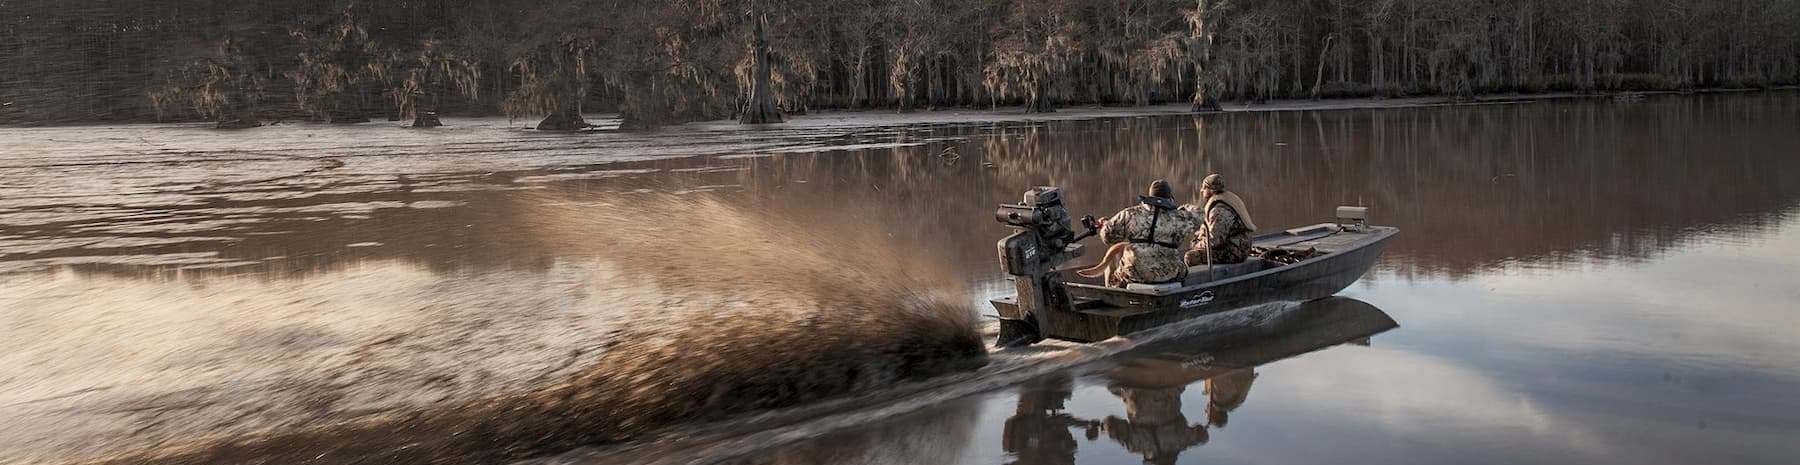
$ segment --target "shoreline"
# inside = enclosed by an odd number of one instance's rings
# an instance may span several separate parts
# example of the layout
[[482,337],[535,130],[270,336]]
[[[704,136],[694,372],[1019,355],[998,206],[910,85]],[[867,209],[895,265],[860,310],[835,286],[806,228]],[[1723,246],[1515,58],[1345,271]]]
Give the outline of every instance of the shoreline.
[[[591,113],[584,115],[591,125],[589,129],[574,131],[544,131],[551,134],[567,133],[618,132],[649,133],[685,129],[722,130],[770,129],[962,123],[1051,121],[1103,118],[1253,112],[1357,110],[1479,105],[1586,99],[1606,99],[1796,91],[1800,86],[1776,86],[1767,88],[1721,88],[1686,91],[1623,91],[1596,93],[1559,92],[1484,94],[1461,100],[1444,96],[1331,98],[1315,99],[1273,99],[1260,104],[1237,101],[1221,103],[1221,110],[1214,112],[1192,112],[1188,102],[1154,104],[1138,106],[1070,105],[1049,113],[1026,113],[1022,104],[989,108],[954,107],[903,112],[892,109],[828,109],[788,116],[786,122],[761,125],[744,125],[731,118],[683,123],[655,129],[623,131],[618,129],[621,121],[618,113]],[[253,131],[278,125],[410,128],[409,121],[377,121],[340,125],[320,122],[276,120],[276,124],[244,129],[214,129],[210,121],[108,121],[68,124],[0,124],[0,130],[162,125],[183,128],[198,128],[230,133]],[[446,123],[443,129],[459,129],[459,121],[503,121],[503,127],[531,130],[542,117],[510,118],[504,115],[462,115],[442,115]]]
[[[1566,92],[1489,94],[1461,100],[1438,96],[1384,98],[1277,99],[1262,103],[1230,102],[1221,104],[1221,110],[1213,112],[1192,112],[1190,103],[1170,103],[1141,106],[1112,106],[1090,105],[1060,107],[1052,113],[1027,113],[1022,106],[1008,106],[989,109],[959,108],[905,112],[877,109],[839,110],[822,110],[791,116],[786,122],[763,125],[743,125],[730,118],[673,125],[655,130],[617,131],[620,120],[617,113],[590,114],[586,117],[594,127],[580,132],[597,132],[610,133],[631,132],[651,134],[661,131],[697,130],[710,131],[740,131],[850,127],[878,127],[926,124],[958,124],[1081,120],[1088,119],[1260,112],[1366,110],[1507,104],[1563,100],[1637,98],[1672,96],[1745,93],[1800,90],[1800,86],[1784,86],[1766,89],[1711,89],[1688,92],[1670,91],[1597,93],[1593,94]],[[532,124],[520,124],[528,129]]]

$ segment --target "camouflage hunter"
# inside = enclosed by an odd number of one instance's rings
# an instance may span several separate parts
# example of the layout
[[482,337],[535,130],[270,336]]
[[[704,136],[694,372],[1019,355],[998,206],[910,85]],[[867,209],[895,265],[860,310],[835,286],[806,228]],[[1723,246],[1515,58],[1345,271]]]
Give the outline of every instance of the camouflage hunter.
[[1194,243],[1186,253],[1185,263],[1189,265],[1242,263],[1249,258],[1252,240],[1248,234],[1256,229],[1249,216],[1247,207],[1241,198],[1226,189],[1222,175],[1212,174],[1203,183],[1203,188],[1214,193],[1205,203],[1203,214],[1192,204],[1182,206],[1191,214],[1204,217],[1201,233],[1193,238]]
[[[1147,202],[1122,210],[1106,221],[1100,231],[1101,240],[1108,244],[1125,244],[1122,256],[1112,272],[1107,277],[1107,286],[1123,286],[1130,283],[1163,283],[1178,280],[1186,276],[1187,266],[1183,261],[1183,253],[1203,220],[1188,209],[1155,207]],[[1168,192],[1167,184],[1159,180],[1151,189],[1152,197],[1166,199]]]

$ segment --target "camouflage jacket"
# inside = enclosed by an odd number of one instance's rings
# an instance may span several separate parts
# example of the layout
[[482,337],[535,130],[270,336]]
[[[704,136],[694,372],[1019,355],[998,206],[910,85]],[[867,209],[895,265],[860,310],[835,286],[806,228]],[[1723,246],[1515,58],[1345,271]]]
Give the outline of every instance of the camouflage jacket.
[[[1211,252],[1211,264],[1227,264],[1244,262],[1250,254],[1251,242],[1248,229],[1242,225],[1239,215],[1233,209],[1221,204],[1215,204],[1213,208],[1205,212],[1203,226],[1198,234],[1193,237],[1193,245],[1186,255],[1186,265],[1200,265],[1208,263],[1207,253]],[[1183,209],[1197,215],[1200,207],[1185,204]]]
[[[1124,242],[1130,243],[1125,249],[1109,282],[1117,286],[1132,282],[1143,283],[1158,283],[1176,280],[1184,276],[1187,268],[1183,260],[1183,254],[1202,220],[1190,210],[1178,209],[1164,210],[1153,214],[1152,206],[1141,204],[1120,211],[1105,223],[1100,232],[1102,241],[1109,245]],[[1150,237],[1152,216],[1156,217],[1155,238]]]

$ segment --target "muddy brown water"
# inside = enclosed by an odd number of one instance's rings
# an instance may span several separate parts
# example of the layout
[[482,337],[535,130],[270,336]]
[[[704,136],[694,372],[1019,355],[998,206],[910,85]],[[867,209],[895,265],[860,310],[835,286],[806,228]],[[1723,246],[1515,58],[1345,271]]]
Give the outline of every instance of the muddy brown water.
[[[1335,305],[1391,318],[1398,328],[1294,337],[1268,333],[1221,348],[1190,338],[911,409],[822,425],[783,421],[768,446],[670,460],[747,463],[1789,463],[1800,450],[1800,192],[1800,97],[1791,93],[1649,98],[1631,103],[1579,100],[1473,106],[894,125],[853,116],[769,130],[706,126],[645,134],[536,135],[502,120],[455,121],[438,130],[287,125],[237,133],[173,126],[0,129],[0,367],[0,462],[37,462],[152,448],[188,440],[301,430],[359,415],[418,411],[536,389],[579,375],[619,328],[670,323],[650,308],[688,305],[717,294],[653,291],[685,284],[607,260],[609,255],[656,253],[616,231],[665,235],[654,247],[684,240],[760,249],[878,237],[868,258],[895,265],[851,270],[917,274],[936,292],[973,307],[1010,289],[994,265],[993,241],[1007,233],[990,212],[1033,184],[1063,185],[1073,211],[1103,215],[1125,205],[1150,179],[1165,178],[1190,197],[1206,172],[1223,172],[1267,229],[1323,222],[1336,205],[1369,205],[1374,221],[1403,229],[1379,265]],[[619,207],[672,195],[724,205],[719,223]],[[760,224],[800,225],[808,233],[769,237],[741,233]],[[795,267],[855,261],[856,253],[808,253]],[[606,464],[610,446],[596,445],[558,460]],[[756,273],[767,263],[727,263],[704,276]],[[659,458],[651,437],[618,462]],[[781,288],[826,294],[842,285],[798,282]]]

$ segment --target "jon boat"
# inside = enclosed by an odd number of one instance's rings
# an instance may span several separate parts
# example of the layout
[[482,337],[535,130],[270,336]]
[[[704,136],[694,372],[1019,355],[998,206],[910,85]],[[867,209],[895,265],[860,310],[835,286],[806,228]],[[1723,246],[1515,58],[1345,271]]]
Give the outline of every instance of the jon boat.
[[1084,252],[1079,241],[1095,233],[1091,218],[1082,218],[1089,231],[1076,236],[1059,188],[1044,186],[1027,191],[1021,204],[1001,205],[995,217],[1017,231],[997,243],[1002,267],[1015,280],[1017,294],[992,300],[1001,321],[996,345],[1004,347],[1027,345],[1049,338],[1077,342],[1093,342],[1148,329],[1174,322],[1270,302],[1312,300],[1332,296],[1362,277],[1372,267],[1389,239],[1399,232],[1397,228],[1367,224],[1367,208],[1339,207],[1336,221],[1254,236],[1253,247],[1292,252],[1314,251],[1312,257],[1286,265],[1255,257],[1241,264],[1193,266],[1182,281],[1157,285],[1132,284],[1124,288],[1107,287],[1098,279],[1079,277],[1069,263]]

